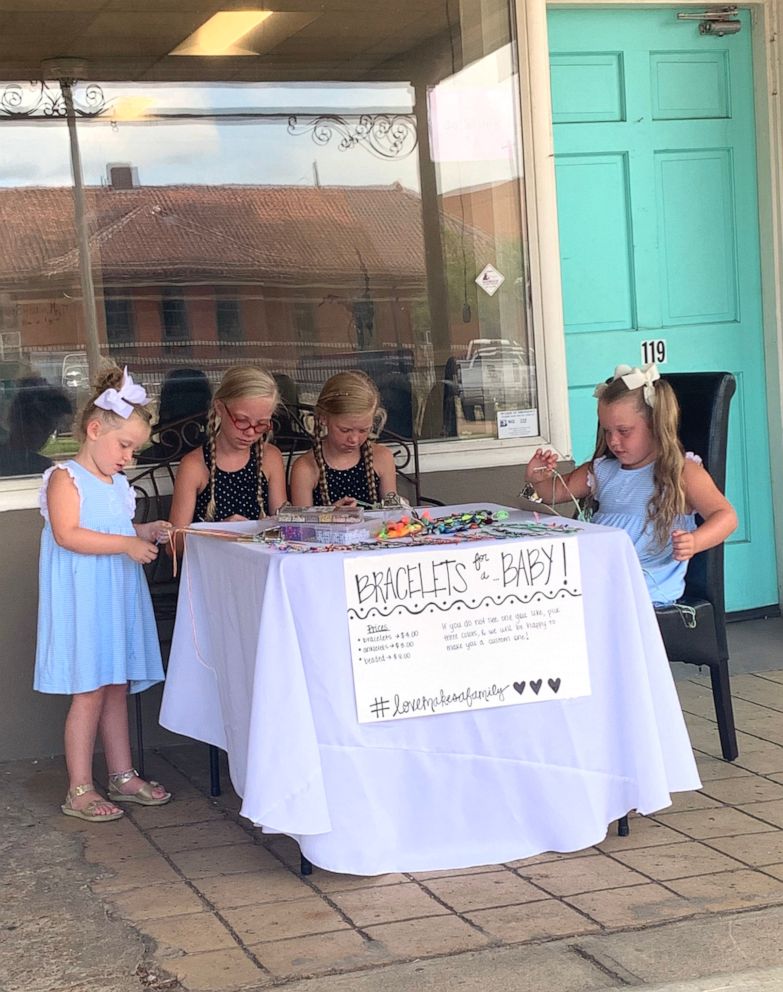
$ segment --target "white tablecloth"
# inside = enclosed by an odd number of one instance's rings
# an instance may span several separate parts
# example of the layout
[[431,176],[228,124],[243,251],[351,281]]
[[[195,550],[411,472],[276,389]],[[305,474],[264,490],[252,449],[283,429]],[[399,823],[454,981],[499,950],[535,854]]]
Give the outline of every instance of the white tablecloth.
[[[549,851],[576,851],[603,840],[609,824],[632,809],[646,814],[670,805],[670,792],[700,788],[700,782],[658,628],[635,551],[624,531],[587,525],[578,535],[592,694],[587,697],[359,725],[356,718],[341,553],[284,554],[256,545],[189,536],[161,717],[163,727],[227,750],[232,784],[243,800],[242,814],[265,829],[293,836],[312,863],[333,871],[363,874],[444,869],[505,862]],[[363,553],[394,556],[396,549]]]

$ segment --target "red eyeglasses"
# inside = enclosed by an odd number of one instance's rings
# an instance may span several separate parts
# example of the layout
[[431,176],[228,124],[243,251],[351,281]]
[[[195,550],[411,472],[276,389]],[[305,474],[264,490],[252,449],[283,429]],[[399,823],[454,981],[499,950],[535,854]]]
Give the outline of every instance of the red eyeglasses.
[[269,418],[254,422],[245,417],[235,417],[231,411],[227,404],[223,403],[223,406],[234,427],[239,431],[244,433],[250,430],[257,434],[262,434],[268,432],[272,426],[272,422]]

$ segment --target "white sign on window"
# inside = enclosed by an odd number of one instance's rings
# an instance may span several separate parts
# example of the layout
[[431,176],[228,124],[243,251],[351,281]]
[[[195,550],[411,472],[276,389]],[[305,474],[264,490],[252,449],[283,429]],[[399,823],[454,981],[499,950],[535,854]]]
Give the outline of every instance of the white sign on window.
[[345,559],[344,574],[358,722],[364,723],[585,696],[590,694],[578,543],[573,535],[508,541],[499,544],[452,546],[384,556],[356,556]]
[[505,410],[497,410],[498,439],[538,436],[539,431],[537,409]]
[[491,297],[496,293],[505,280],[505,276],[496,269],[495,267],[488,263],[479,274],[475,280],[476,284],[482,289]]

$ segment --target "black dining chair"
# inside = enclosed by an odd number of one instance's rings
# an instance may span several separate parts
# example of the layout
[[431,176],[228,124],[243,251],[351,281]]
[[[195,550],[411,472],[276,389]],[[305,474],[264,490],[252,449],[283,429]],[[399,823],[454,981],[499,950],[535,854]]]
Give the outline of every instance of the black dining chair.
[[[656,608],[656,615],[669,661],[708,667],[709,672],[722,753],[725,760],[732,761],[738,756],[738,750],[731,697],[724,594],[724,548],[723,544],[697,554],[690,562],[686,574],[685,595],[673,606]],[[675,391],[681,410],[680,435],[684,448],[700,456],[705,467],[721,491],[725,490],[729,412],[730,403],[736,389],[735,376],[725,372],[673,373],[663,376]]]
[[[669,661],[708,667],[709,671],[722,754],[725,760],[732,761],[739,756],[731,696],[724,591],[724,548],[722,544],[695,555],[687,569],[684,595],[675,605],[654,609]],[[701,372],[697,373],[670,373],[663,376],[675,392],[681,411],[680,436],[685,450],[701,456],[705,468],[721,491],[725,491],[729,413],[730,403],[736,389],[736,380],[730,372]],[[624,817],[618,821],[618,832],[622,837],[628,835],[628,819]]]

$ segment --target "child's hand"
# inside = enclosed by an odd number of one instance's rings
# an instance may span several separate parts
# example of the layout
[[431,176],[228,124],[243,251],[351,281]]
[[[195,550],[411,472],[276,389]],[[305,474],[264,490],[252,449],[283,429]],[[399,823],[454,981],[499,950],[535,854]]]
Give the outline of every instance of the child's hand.
[[250,519],[243,515],[239,514],[234,514],[225,519],[225,522],[241,522],[246,521]]
[[526,481],[534,485],[544,479],[551,477],[556,469],[558,461],[558,457],[556,453],[550,449],[546,450],[539,448],[533,457],[528,463],[526,467],[525,476]]
[[691,559],[696,552],[695,533],[681,530],[672,531],[673,558],[678,561],[686,561]]
[[143,539],[153,543],[162,544],[168,543],[173,526],[170,522],[163,520],[158,520],[139,526],[137,530],[138,535]]
[[342,507],[353,508],[357,506],[357,501],[354,497],[345,496],[334,502],[334,507]]
[[158,555],[158,548],[156,544],[144,539],[141,537],[128,537],[128,546],[126,552],[132,560],[142,565],[150,563],[156,559]]

